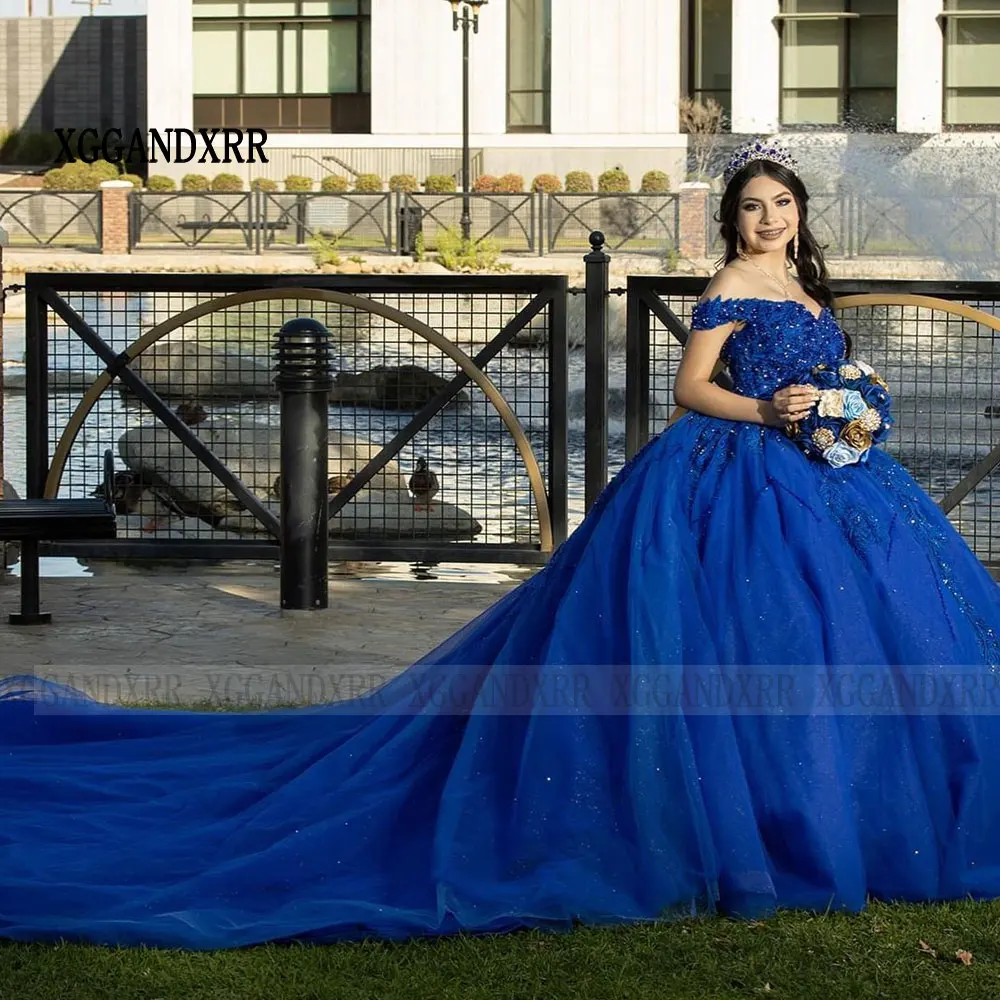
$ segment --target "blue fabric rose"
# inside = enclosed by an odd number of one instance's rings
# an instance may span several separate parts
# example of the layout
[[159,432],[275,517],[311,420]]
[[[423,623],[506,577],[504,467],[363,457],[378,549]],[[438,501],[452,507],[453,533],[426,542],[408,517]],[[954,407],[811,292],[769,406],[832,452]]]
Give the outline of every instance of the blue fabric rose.
[[840,468],[847,465],[859,463],[862,457],[862,452],[839,440],[823,452],[823,457],[833,468]]
[[858,418],[867,411],[868,405],[860,392],[850,389],[846,389],[843,393],[843,406],[844,418],[849,421]]

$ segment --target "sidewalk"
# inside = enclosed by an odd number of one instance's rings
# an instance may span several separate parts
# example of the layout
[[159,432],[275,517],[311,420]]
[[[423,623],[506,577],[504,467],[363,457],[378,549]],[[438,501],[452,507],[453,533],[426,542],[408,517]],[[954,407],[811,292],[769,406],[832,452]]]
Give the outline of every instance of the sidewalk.
[[516,583],[500,584],[389,579],[382,581],[330,576],[328,609],[287,614],[280,609],[278,573],[264,566],[230,565],[212,569],[145,570],[111,566],[90,578],[42,577],[42,605],[53,615],[50,625],[25,628],[8,625],[6,616],[18,606],[19,580],[10,576],[0,586],[0,641],[3,651],[0,675],[30,674],[69,683],[104,701],[232,702],[272,707],[302,700],[329,701],[363,693],[389,680],[503,596]]

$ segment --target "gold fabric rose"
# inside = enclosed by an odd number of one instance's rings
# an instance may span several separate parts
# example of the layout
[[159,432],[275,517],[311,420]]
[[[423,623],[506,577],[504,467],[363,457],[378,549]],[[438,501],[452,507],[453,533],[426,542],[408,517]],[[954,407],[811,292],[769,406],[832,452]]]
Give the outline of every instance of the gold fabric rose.
[[840,439],[847,444],[860,451],[864,451],[870,448],[872,444],[871,434],[862,423],[862,418],[858,418],[847,423],[840,433]]
[[824,427],[820,427],[812,434],[812,442],[817,448],[824,450],[834,444],[836,439],[832,431],[828,428]]
[[862,371],[856,366],[852,364],[844,364],[838,368],[838,373],[843,380],[854,380],[862,377]]
[[877,385],[887,392],[890,392],[888,384],[877,374],[873,372],[868,378],[870,383]]
[[820,390],[818,408],[817,412],[819,417],[839,418],[843,417],[844,400],[842,392],[836,389]]

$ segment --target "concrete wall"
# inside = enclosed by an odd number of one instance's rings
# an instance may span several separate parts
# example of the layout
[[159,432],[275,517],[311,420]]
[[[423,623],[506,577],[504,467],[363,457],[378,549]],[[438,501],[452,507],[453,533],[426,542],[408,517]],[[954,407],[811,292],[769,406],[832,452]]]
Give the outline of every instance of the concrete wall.
[[98,17],[0,18],[0,127],[44,133],[58,127],[120,128],[124,131],[146,126],[146,21],[145,17],[105,16]]

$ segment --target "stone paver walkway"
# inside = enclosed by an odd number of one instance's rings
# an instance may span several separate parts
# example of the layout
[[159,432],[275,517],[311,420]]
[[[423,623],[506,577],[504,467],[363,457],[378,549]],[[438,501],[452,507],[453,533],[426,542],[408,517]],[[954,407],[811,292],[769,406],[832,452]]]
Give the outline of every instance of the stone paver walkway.
[[379,581],[330,576],[328,609],[288,614],[280,609],[278,573],[241,566],[232,570],[148,573],[111,570],[90,578],[42,578],[42,603],[53,616],[51,625],[25,628],[8,625],[7,615],[18,608],[19,580],[9,576],[0,587],[0,675],[30,673],[78,686],[102,700],[259,703],[265,707],[301,701],[328,701],[360,694],[389,680],[503,596],[515,583],[481,583],[404,580]]

